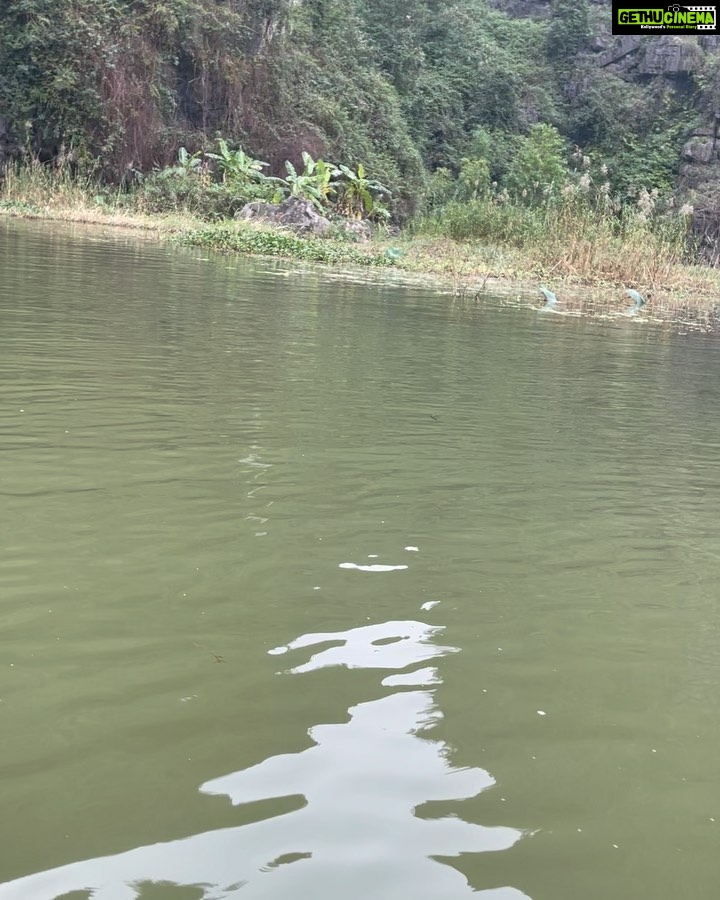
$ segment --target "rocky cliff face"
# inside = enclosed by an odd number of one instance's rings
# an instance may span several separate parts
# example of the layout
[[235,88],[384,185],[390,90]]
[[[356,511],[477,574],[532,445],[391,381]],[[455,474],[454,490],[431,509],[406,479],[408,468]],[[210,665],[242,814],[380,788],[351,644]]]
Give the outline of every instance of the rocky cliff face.
[[693,224],[702,255],[713,264],[717,263],[717,248],[720,237],[720,118],[720,97],[711,84],[703,84],[703,76],[712,60],[720,51],[718,36],[665,36],[647,38],[632,36],[617,37],[595,56],[595,65],[633,82],[643,84],[650,90],[660,82],[665,82],[688,94],[688,103],[697,105],[698,122],[688,135],[681,152],[676,184],[679,199],[692,201],[694,207]]
[[716,52],[715,36],[700,37],[667,35],[648,38],[631,35],[613,37],[608,35],[594,37],[591,47],[597,54],[594,59],[596,66],[631,77],[646,75],[669,77],[696,72],[702,67],[706,54]]
[[[589,0],[593,32],[587,46],[578,59],[578,70],[570,76],[565,93],[570,97],[581,95],[588,81],[587,68],[609,73],[651,93],[659,91],[673,91],[686,98],[687,108],[696,111],[697,124],[689,131],[678,161],[676,186],[679,201],[691,201],[694,206],[694,226],[706,257],[714,263],[719,262],[720,228],[720,37],[713,35],[691,36],[612,36],[611,31],[611,3],[607,0]],[[512,17],[527,17],[541,21],[552,17],[552,3],[548,0],[491,0],[492,5]]]

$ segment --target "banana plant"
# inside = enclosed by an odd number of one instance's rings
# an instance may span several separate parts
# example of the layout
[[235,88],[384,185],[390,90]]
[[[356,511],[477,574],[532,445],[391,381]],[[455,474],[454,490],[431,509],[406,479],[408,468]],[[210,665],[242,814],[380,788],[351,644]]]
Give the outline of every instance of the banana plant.
[[337,170],[332,166],[321,159],[315,161],[310,154],[303,150],[302,156],[304,168],[300,174],[289,160],[285,162],[287,174],[285,180],[291,196],[311,201],[316,208],[321,210],[327,207],[330,201],[330,195],[335,193],[334,177]]
[[202,164],[202,151],[196,151],[191,155],[183,145],[178,149],[178,163],[177,167],[181,169],[185,173],[193,172],[199,169]]
[[218,139],[218,153],[205,153],[207,157],[216,161],[224,181],[237,182],[263,182],[268,179],[261,170],[270,164],[253,158],[244,152],[242,148],[235,150],[230,150],[227,143],[222,137]]
[[161,175],[166,176],[186,176],[199,173],[202,167],[202,151],[197,151],[191,155],[183,145],[178,149],[178,157],[175,165],[166,169],[162,170]]
[[359,219],[364,216],[381,218],[388,217],[387,209],[379,200],[380,196],[390,197],[390,191],[381,183],[367,178],[363,164],[359,164],[356,172],[347,166],[341,164],[336,168],[337,176],[340,180],[340,196],[339,207],[345,215]]

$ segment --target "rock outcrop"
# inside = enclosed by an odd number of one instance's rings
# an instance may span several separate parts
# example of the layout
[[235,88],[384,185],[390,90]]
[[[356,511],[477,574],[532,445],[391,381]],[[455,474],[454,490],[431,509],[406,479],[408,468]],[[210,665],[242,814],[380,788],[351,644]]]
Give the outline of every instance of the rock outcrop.
[[692,72],[700,68],[704,54],[694,37],[661,36],[644,43],[644,52],[638,66],[638,72],[643,75],[673,75]]
[[367,242],[374,236],[375,230],[372,224],[366,220],[358,219],[344,219],[341,226],[344,232],[352,237],[359,242]]
[[[623,35],[616,39],[612,45],[607,49],[601,52],[595,59],[597,65],[602,68],[618,64],[625,60],[631,54],[635,54],[640,46],[641,40],[640,36],[630,35]],[[637,63],[633,58],[629,64],[634,67]]]
[[688,140],[684,146],[682,152],[683,160],[693,163],[698,163],[702,164],[709,163],[716,155],[716,150],[715,141],[713,137],[701,135],[695,135]]
[[326,233],[331,226],[330,220],[319,214],[311,202],[294,197],[290,197],[279,204],[273,204],[258,201],[246,204],[236,215],[236,219],[244,220],[268,222],[278,226],[286,227],[300,234],[322,235]]
[[337,223],[332,223],[318,212],[311,202],[294,197],[291,197],[278,204],[256,201],[248,203],[234,216],[238,220],[264,222],[279,226],[286,227],[299,234],[310,234],[318,237],[326,234],[331,228],[338,229],[356,241],[363,242],[371,240],[375,233],[375,227],[365,219],[346,218]]

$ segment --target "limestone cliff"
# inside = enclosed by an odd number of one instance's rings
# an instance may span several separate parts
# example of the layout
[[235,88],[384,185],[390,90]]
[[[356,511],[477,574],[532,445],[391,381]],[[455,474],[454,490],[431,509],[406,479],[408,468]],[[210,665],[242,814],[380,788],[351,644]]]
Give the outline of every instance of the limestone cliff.
[[[602,73],[620,79],[646,97],[673,96],[693,120],[686,129],[676,168],[676,191],[678,202],[690,201],[694,206],[694,224],[705,257],[716,263],[718,254],[715,248],[720,241],[720,37],[714,35],[692,36],[612,36],[611,31],[611,3],[606,0],[591,0],[591,34],[584,48],[575,60],[564,86],[565,97],[581,98],[584,90]],[[553,3],[548,0],[491,0],[493,6],[512,17],[546,21],[553,16]]]

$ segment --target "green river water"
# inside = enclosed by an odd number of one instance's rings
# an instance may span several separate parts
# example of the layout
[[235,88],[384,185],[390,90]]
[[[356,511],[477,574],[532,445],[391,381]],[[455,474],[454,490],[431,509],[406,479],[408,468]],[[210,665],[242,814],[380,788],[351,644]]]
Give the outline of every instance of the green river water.
[[1,221],[0,225],[0,900],[454,900],[476,894],[484,900],[716,900],[720,886],[720,346],[713,335],[675,335],[629,319],[613,324],[538,314],[493,303],[461,304],[422,288],[354,282],[296,266],[174,249],[103,230]]

